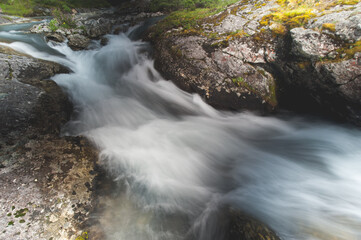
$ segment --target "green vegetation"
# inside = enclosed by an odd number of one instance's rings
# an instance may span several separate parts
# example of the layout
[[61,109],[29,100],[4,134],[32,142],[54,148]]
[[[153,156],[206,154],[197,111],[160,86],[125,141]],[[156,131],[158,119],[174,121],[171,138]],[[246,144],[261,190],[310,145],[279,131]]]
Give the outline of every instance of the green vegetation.
[[[267,95],[262,97],[267,103],[274,107],[277,106],[276,87],[277,86],[273,83],[269,83],[269,89],[270,93]],[[242,77],[238,77],[236,78],[232,78],[232,81],[236,86],[245,88],[251,92],[257,95],[259,92],[259,91],[253,88],[251,84],[247,83],[245,79]],[[264,70],[258,70],[259,73],[263,75],[265,75],[265,74]]]
[[50,30],[53,32],[55,32],[59,27],[59,23],[56,19],[52,19],[49,23],[48,25]]
[[[182,34],[199,34],[203,35],[204,33],[199,25],[208,17],[221,12],[229,5],[238,1],[236,0],[192,0],[179,0],[175,1],[157,0],[153,0],[151,4],[153,10],[164,10],[168,11],[178,9],[170,14],[164,19],[158,23],[155,31],[156,35],[162,34],[171,29],[176,28],[182,27],[183,29]],[[220,20],[219,18],[214,21]]]
[[234,78],[233,77],[232,82],[238,86],[241,86],[243,82],[244,83],[245,82],[244,78],[240,77],[236,77],[238,78]]
[[71,14],[67,13],[65,13],[59,9],[54,9],[52,12],[52,14],[54,18],[53,26],[50,26],[50,22],[49,25],[50,29],[53,31],[52,27],[53,28],[61,27],[69,29],[71,28],[75,28],[76,27],[76,23],[75,23]]
[[[361,52],[361,40],[356,42],[355,43],[347,44],[343,47],[336,50],[338,54],[339,57],[349,59],[354,57],[354,56],[357,52]],[[340,59],[336,58],[336,61]]]
[[[302,26],[306,24],[310,18],[314,17],[315,5],[315,1],[301,0],[278,0],[279,8],[273,10],[273,12],[268,15],[264,16],[260,22],[261,25],[265,26],[269,26],[273,24],[278,24],[278,27],[274,29],[276,34],[280,34],[284,33],[286,28],[287,29]],[[282,25],[284,28],[281,27],[280,27]]]
[[33,6],[31,2],[30,1],[18,0],[15,0],[11,1],[2,1],[2,4],[1,2],[0,6],[3,11],[4,12],[10,15],[13,15],[24,16],[32,14],[33,10]]
[[105,0],[59,0],[61,1],[55,0],[5,0],[0,2],[0,6],[4,13],[11,15],[24,16],[29,16],[34,14],[36,7],[58,8],[65,12],[71,12],[71,8],[88,7],[86,8],[97,7],[106,7],[111,5]]
[[238,1],[222,0],[153,0],[151,1],[151,5],[150,7],[152,11],[171,11],[183,9],[194,10],[197,8],[215,8],[224,7],[230,4],[231,3],[237,2]]
[[28,208],[23,208],[25,209],[21,209],[17,211],[16,211],[14,215],[15,215],[15,218],[17,218],[25,216],[28,211],[29,211]]

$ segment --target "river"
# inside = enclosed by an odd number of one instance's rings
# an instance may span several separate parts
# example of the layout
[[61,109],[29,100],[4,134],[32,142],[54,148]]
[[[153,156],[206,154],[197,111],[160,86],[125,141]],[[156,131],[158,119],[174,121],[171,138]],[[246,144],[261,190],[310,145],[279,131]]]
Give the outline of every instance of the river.
[[133,39],[136,26],[127,32],[116,35],[107,35],[109,42],[105,47],[95,42],[91,50],[73,51],[65,44],[46,43],[41,36],[23,34],[22,29],[1,29],[0,37],[8,42],[2,44],[36,57],[61,63],[71,69],[73,73],[56,75],[52,78],[68,93],[75,107],[72,120],[63,127],[63,135],[85,135],[99,147],[101,162],[117,184],[103,214],[98,216],[108,240],[185,239],[198,239],[202,240],[221,239],[225,230],[216,215],[225,206],[234,207],[264,222],[274,229],[281,238],[286,240],[361,239],[361,131],[351,126],[340,125],[312,117],[283,112],[274,116],[259,116],[249,112],[236,112],[219,111],[206,104],[198,95],[186,93],[164,79],[154,68],[149,43]]

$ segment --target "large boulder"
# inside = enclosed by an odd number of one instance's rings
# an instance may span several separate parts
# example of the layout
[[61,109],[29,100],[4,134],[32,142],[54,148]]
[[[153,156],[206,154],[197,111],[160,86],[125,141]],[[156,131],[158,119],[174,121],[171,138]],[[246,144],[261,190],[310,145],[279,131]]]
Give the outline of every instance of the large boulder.
[[68,43],[69,47],[70,47],[74,50],[78,50],[85,49],[89,46],[90,42],[90,39],[82,35],[78,34],[73,34],[68,37]]
[[361,12],[361,3],[352,3],[341,5],[336,1],[323,2],[318,5],[310,5],[308,10],[291,11],[289,6],[278,1],[242,1],[230,6],[224,11],[212,16],[199,19],[195,26],[168,27],[178,23],[171,18],[163,20],[149,31],[148,38],[153,42],[155,49],[155,66],[166,78],[173,81],[184,90],[198,93],[208,102],[218,108],[274,111],[279,105],[296,110],[320,111],[361,125],[361,103],[359,95],[361,88],[361,62],[360,58],[361,44],[361,15],[356,13]]
[[[259,56],[260,53],[249,51],[257,46],[251,45],[247,45],[245,41],[233,42],[228,48],[214,48],[207,38],[200,36],[171,36],[162,39],[155,43],[156,66],[164,75],[167,79],[171,79],[181,88],[187,91],[198,93],[210,104],[218,108],[235,110],[245,108],[264,112],[273,111],[277,105],[275,89],[275,81],[273,76],[259,64],[259,59],[263,60],[263,53]],[[248,53],[244,51],[245,55],[239,54],[239,48],[249,49]]]
[[0,53],[0,94],[1,100],[0,105],[1,139],[5,138],[7,140],[18,137],[23,132],[32,126],[37,126],[41,130],[59,133],[60,125],[66,122],[72,110],[71,105],[63,91],[49,78],[57,73],[69,72],[66,68],[58,64],[33,58],[19,54],[8,49],[2,48],[0,50],[5,53]]
[[90,213],[96,202],[94,191],[98,174],[97,167],[97,151],[84,137],[60,137],[60,127],[69,120],[72,110],[72,106],[60,87],[49,78],[55,74],[68,72],[67,69],[58,64],[33,58],[16,52],[10,49],[1,47],[0,52],[0,192],[0,225],[2,229],[0,233],[0,239],[76,239],[90,230]]

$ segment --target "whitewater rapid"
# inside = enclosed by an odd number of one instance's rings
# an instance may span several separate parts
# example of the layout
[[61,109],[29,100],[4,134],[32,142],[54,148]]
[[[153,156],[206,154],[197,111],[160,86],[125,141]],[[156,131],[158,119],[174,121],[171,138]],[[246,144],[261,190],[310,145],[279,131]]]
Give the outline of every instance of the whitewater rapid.
[[63,129],[63,135],[85,135],[99,147],[101,163],[120,187],[114,189],[114,197],[103,215],[98,217],[109,240],[182,239],[219,240],[225,232],[215,214],[225,206],[232,206],[268,224],[284,240],[361,239],[361,131],[349,126],[341,126],[313,118],[297,116],[289,113],[271,117],[258,116],[248,112],[235,113],[215,110],[204,102],[198,95],[184,92],[169,81],[164,80],[154,68],[149,44],[129,37],[136,28],[131,28],[129,32],[116,35],[108,35],[109,43],[105,46],[95,45],[93,50],[73,51],[65,44],[50,43],[42,49],[28,42],[19,41],[3,44],[36,57],[61,63],[71,69],[73,73],[56,75],[53,79],[68,93],[75,107],[73,118]]

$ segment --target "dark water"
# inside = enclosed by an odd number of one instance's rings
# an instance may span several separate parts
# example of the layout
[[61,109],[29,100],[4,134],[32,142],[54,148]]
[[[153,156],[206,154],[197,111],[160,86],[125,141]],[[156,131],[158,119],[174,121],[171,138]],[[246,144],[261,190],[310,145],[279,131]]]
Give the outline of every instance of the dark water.
[[154,68],[152,59],[148,55],[149,45],[141,41],[134,41],[129,38],[133,34],[131,29],[127,34],[108,35],[109,45],[91,50],[74,52],[64,44],[44,46],[50,48],[66,57],[61,57],[33,46],[45,44],[42,40],[35,40],[35,44],[22,40],[7,45],[37,57],[59,62],[72,69],[73,73],[54,76],[54,80],[68,92],[76,107],[76,117],[64,127],[64,134],[84,134],[97,144],[101,151],[101,161],[122,188],[114,189],[114,198],[107,203],[107,208],[100,221],[107,234],[107,239],[139,240],[144,239],[218,239],[224,229],[220,228],[214,213],[226,205],[234,206],[270,225],[284,239],[361,239],[361,132],[357,129],[290,114],[271,117],[261,117],[248,112],[236,113],[218,111],[204,103],[199,96],[181,91],[170,82],[164,80]]

